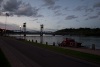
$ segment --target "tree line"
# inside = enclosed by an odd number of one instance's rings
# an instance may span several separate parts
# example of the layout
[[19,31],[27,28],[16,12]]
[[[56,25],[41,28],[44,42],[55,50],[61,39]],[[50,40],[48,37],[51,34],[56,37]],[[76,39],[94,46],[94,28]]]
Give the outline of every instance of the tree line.
[[100,36],[100,28],[77,28],[79,29],[71,28],[65,28],[67,29],[62,29],[55,32],[52,34],[59,35],[77,35],[90,36]]

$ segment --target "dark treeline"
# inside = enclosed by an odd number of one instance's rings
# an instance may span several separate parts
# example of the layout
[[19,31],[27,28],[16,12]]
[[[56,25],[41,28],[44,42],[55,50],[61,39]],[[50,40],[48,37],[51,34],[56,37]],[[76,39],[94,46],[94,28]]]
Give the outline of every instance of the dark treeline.
[[[27,34],[31,34],[32,35],[33,34],[40,35],[41,32],[39,31],[33,31],[35,32],[29,31],[25,31],[27,32],[22,31],[18,30],[20,31],[8,30],[6,30],[6,33],[4,29],[0,29],[0,36],[4,36],[5,34],[8,35],[12,34],[13,35],[20,34],[18,35],[23,34],[21,35]],[[51,32],[45,32],[44,30],[43,34],[47,34],[48,35],[53,33]]]
[[54,35],[78,35],[81,36],[79,35],[86,36],[100,36],[100,28],[77,28],[79,29],[71,28],[67,28],[65,29],[59,30],[55,32],[54,31]]

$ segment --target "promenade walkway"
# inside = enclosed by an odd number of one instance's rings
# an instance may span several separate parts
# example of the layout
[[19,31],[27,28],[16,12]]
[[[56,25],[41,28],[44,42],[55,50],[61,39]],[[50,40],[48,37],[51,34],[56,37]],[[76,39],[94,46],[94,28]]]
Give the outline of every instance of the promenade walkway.
[[48,50],[34,46],[30,44],[27,44],[23,42],[15,40],[15,39],[4,37],[0,37],[0,47],[4,53],[10,63],[12,67],[100,67],[96,65],[88,62],[87,61],[79,60],[75,58],[70,57],[65,55],[57,54],[59,53],[52,52]]

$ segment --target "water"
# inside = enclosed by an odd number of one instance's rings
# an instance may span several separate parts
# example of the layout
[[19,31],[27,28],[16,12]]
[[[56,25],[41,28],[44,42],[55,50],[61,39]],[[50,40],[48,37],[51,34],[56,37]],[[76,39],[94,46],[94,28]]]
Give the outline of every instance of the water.
[[[100,37],[96,37],[90,36],[92,37],[79,36],[67,36],[69,35],[65,36],[56,35],[58,36],[47,35],[44,35],[43,38],[43,42],[45,45],[47,41],[49,45],[52,45],[54,41],[56,45],[57,45],[62,42],[65,38],[69,38],[76,39],[74,40],[83,44],[81,45],[91,48],[92,44],[95,44],[96,49],[100,49]],[[40,43],[40,36],[38,35],[27,35],[26,39],[32,41],[32,40],[35,41],[37,40],[38,43]],[[17,37],[21,37],[19,35],[15,35]],[[22,35],[22,37],[23,37],[23,36]]]

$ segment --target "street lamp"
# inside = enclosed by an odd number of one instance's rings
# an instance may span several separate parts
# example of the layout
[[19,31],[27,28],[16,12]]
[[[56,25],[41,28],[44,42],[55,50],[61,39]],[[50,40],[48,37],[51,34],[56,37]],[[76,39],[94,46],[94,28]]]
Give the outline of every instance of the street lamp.
[[21,37],[21,25],[20,27],[20,39]]
[[9,14],[8,13],[4,14],[6,15],[5,24],[5,37],[6,35],[6,29],[7,23],[6,25],[7,21],[7,17],[9,17]]

